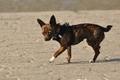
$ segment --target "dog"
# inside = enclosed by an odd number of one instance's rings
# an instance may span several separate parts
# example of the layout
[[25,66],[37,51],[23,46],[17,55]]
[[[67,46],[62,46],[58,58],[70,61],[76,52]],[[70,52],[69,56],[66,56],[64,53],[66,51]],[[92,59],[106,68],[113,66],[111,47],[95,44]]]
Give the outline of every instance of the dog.
[[112,25],[109,25],[105,28],[101,26],[96,24],[86,23],[74,25],[71,25],[71,26],[67,23],[66,23],[62,25],[60,23],[56,23],[56,19],[54,15],[52,15],[48,24],[47,24],[40,19],[37,19],[37,21],[41,27],[42,31],[42,33],[44,36],[45,41],[50,41],[53,37],[53,40],[57,41],[58,43],[59,41],[60,46],[59,50],[54,54],[50,60],[50,62],[53,62],[60,54],[66,50],[67,50],[67,52],[68,56],[66,61],[64,62],[69,63],[70,63],[71,55],[71,46],[74,45],[78,44],[79,43],[85,39],[88,44],[88,45],[92,47],[95,53],[95,54],[92,60],[88,61],[91,62],[95,62],[97,58],[100,53],[100,44],[103,40],[105,37],[105,36],[104,32],[108,32],[112,27]]

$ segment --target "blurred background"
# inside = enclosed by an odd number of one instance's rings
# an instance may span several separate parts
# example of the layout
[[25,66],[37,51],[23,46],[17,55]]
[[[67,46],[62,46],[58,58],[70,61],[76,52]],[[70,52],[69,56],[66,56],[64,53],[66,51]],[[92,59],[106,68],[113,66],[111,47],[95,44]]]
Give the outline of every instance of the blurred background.
[[0,12],[32,12],[36,11],[34,12],[41,11],[61,11],[70,10],[74,11],[85,10],[119,10],[120,8],[120,0],[0,0]]

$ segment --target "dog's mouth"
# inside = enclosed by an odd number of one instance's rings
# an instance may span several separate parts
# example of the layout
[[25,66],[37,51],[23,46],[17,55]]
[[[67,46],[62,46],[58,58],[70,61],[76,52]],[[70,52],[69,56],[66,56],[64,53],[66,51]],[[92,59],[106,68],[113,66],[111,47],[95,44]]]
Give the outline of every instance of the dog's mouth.
[[45,41],[50,41],[50,39],[49,38],[45,38]]

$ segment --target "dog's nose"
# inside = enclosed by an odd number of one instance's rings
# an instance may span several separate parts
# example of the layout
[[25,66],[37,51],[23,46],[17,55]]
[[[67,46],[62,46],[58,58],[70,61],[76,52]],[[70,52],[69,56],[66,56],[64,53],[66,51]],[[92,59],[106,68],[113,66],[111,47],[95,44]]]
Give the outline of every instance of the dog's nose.
[[49,41],[50,39],[49,38],[45,38],[45,41]]

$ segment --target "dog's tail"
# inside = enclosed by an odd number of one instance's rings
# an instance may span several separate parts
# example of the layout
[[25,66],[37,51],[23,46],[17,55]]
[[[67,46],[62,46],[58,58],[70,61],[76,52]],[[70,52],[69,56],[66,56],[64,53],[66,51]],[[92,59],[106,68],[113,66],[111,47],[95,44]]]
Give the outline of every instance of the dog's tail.
[[104,32],[108,32],[113,26],[111,25],[109,25],[105,28],[103,28]]

